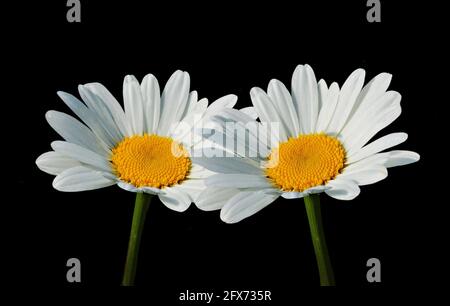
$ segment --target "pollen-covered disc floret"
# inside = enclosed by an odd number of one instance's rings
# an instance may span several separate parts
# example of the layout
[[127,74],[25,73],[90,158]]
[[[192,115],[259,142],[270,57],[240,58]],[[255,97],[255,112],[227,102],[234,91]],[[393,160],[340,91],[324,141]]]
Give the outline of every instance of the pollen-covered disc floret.
[[123,181],[132,184],[137,187],[146,187],[163,188],[182,182],[187,176],[191,167],[191,161],[186,151],[182,145],[176,142],[169,137],[163,137],[155,135],[144,134],[143,136],[137,136],[127,137],[116,146],[112,151],[111,161],[118,177]]
[[324,134],[309,134],[307,135],[301,135],[296,138],[291,138],[285,142],[281,143],[278,147],[272,150],[267,164],[266,173],[267,177],[271,179],[276,186],[284,191],[294,191],[301,192],[312,187],[326,184],[330,180],[334,179],[343,169],[345,162],[345,151],[338,139]]

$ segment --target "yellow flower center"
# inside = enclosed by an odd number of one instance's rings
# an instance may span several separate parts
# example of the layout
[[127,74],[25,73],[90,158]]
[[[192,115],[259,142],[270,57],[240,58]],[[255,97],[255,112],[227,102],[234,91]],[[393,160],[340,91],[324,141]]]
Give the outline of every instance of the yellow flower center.
[[191,167],[191,161],[184,147],[170,138],[153,135],[144,134],[143,136],[136,136],[128,137],[121,141],[112,151],[111,161],[118,177],[122,180],[137,187],[149,187],[162,188],[179,183],[185,179]]
[[291,138],[280,144],[278,148],[273,149],[269,157],[266,170],[266,174],[276,186],[284,191],[294,191],[301,192],[312,187],[325,184],[337,176],[344,167],[345,159],[345,151],[341,143],[336,138],[323,134],[309,134],[307,135],[301,135],[296,138]]

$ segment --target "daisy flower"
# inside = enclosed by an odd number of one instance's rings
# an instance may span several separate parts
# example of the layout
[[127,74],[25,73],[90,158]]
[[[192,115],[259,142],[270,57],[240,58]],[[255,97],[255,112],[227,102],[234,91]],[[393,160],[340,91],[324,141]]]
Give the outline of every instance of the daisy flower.
[[123,284],[132,284],[140,235],[149,201],[149,195],[157,195],[163,204],[173,210],[181,212],[186,210],[192,202],[196,201],[199,194],[205,187],[204,178],[212,172],[192,162],[190,152],[198,140],[192,132],[196,123],[205,121],[225,108],[233,107],[237,99],[233,94],[220,98],[209,106],[207,99],[198,100],[196,91],[190,92],[190,78],[188,72],[176,71],[167,82],[161,95],[157,79],[151,74],[146,75],[140,84],[134,76],[126,76],[123,85],[124,110],[107,88],[97,82],[78,86],[82,102],[71,94],[58,91],[59,96],[70,109],[83,121],[58,111],[48,111],[45,116],[49,124],[65,141],[55,141],[51,143],[52,151],[43,154],[37,158],[36,164],[43,171],[56,176],[53,182],[53,187],[60,191],[72,192],[96,189],[116,185],[128,191],[137,193],[136,202],[125,275]]
[[[235,150],[232,157],[198,160],[205,167],[219,173],[208,178],[206,182],[211,188],[203,192],[205,196],[196,205],[203,210],[221,209],[221,219],[228,223],[235,223],[254,214],[280,197],[288,199],[304,198],[320,270],[322,284],[334,284],[321,225],[318,194],[322,193],[339,200],[353,200],[360,192],[360,186],[376,183],[388,176],[387,168],[408,164],[420,160],[416,152],[398,150],[384,151],[405,141],[408,135],[404,133],[392,133],[368,143],[376,134],[395,120],[401,114],[400,93],[387,90],[391,79],[391,74],[381,73],[364,86],[365,71],[359,68],[351,74],[340,89],[337,83],[333,83],[328,87],[323,79],[318,82],[310,65],[298,65],[293,74],[291,94],[282,82],[274,79],[269,83],[267,91],[254,87],[250,93],[254,109],[245,114],[234,112],[232,118],[238,125],[245,127],[254,117],[251,112],[255,111],[260,120],[257,137],[251,131],[246,135],[238,132],[237,143],[245,143],[246,152],[257,151],[257,157],[249,157]],[[263,123],[278,123],[276,133],[265,134],[266,129],[261,128]],[[217,115],[217,121],[226,127],[226,119]],[[215,199],[214,192],[224,196]]]

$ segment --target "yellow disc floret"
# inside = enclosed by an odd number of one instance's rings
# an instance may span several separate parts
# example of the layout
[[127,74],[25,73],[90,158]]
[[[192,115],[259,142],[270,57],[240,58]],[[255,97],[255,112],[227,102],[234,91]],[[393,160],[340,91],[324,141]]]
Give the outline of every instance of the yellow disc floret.
[[191,161],[182,145],[174,141],[171,138],[145,134],[142,136],[136,136],[128,137],[121,141],[112,151],[111,161],[118,177],[123,181],[131,184],[137,187],[146,187],[164,188],[179,183],[184,180],[187,176],[191,167]]
[[343,169],[345,162],[345,150],[337,138],[322,134],[309,134],[307,135],[301,135],[296,138],[291,138],[285,142],[281,143],[278,148],[272,150],[267,163],[266,174],[276,186],[284,191],[294,191],[301,192],[312,187],[326,184],[330,180],[334,179]]

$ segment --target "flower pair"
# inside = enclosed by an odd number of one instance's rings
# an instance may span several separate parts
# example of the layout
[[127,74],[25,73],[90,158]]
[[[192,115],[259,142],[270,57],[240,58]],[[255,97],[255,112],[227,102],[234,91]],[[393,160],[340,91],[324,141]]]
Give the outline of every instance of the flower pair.
[[[187,72],[177,71],[171,76],[161,93],[157,79],[149,73],[140,84],[133,75],[125,77],[123,87],[124,110],[110,92],[98,82],[80,85],[78,89],[83,102],[68,93],[58,92],[59,96],[81,121],[69,115],[55,111],[47,111],[46,118],[53,129],[66,140],[51,142],[52,151],[43,154],[35,161],[41,170],[56,176],[53,182],[54,188],[61,191],[79,191],[96,189],[116,184],[123,189],[138,193],[134,215],[145,215],[146,194],[157,195],[163,204],[176,211],[185,211],[193,201],[202,210],[221,210],[221,219],[228,223],[235,223],[254,214],[281,196],[288,199],[305,198],[310,225],[316,252],[327,249],[319,225],[318,198],[312,195],[324,192],[331,197],[341,200],[352,200],[360,193],[360,186],[374,183],[386,178],[388,168],[419,161],[419,154],[408,151],[384,151],[405,141],[408,136],[404,133],[391,133],[367,144],[378,132],[393,122],[401,113],[400,94],[394,91],[387,91],[391,78],[391,74],[381,73],[364,86],[365,71],[361,69],[354,71],[340,88],[336,82],[328,86],[324,80],[317,81],[313,71],[309,65],[299,65],[293,73],[291,92],[278,80],[270,81],[267,91],[254,87],[250,93],[253,106],[237,110],[233,108],[237,100],[235,95],[227,95],[208,105],[207,99],[198,100],[197,91],[190,91],[190,79]],[[333,284],[328,257],[319,254],[317,258],[323,284]],[[129,255],[127,259],[134,268],[137,253],[130,237]],[[206,137],[196,126],[209,126],[216,137]],[[132,235],[141,225],[133,220]],[[133,267],[127,278],[133,279]],[[214,154],[205,154],[205,150],[212,150]]]

